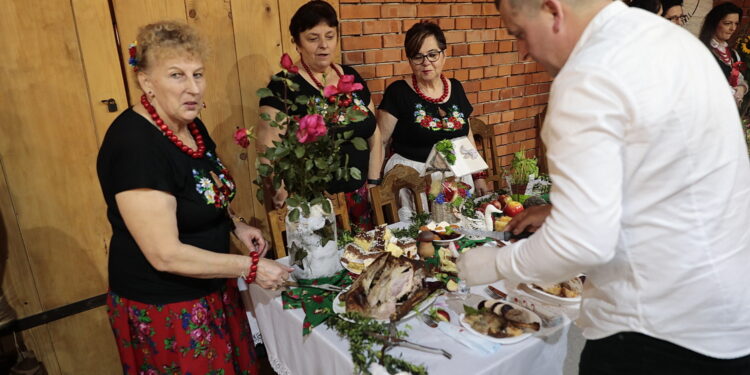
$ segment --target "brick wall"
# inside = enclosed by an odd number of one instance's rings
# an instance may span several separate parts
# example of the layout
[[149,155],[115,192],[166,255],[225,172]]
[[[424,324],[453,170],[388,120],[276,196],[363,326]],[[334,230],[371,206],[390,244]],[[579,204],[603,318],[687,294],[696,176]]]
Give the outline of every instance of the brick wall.
[[474,109],[472,116],[483,120],[494,129],[499,165],[509,165],[513,152],[523,149],[531,151],[537,146],[533,117],[543,109],[547,101],[551,79],[537,63],[519,61],[514,40],[501,25],[502,21],[491,0],[340,0],[340,20],[342,57],[345,64],[353,65],[366,80],[376,106],[381,100],[383,91],[388,84],[412,74],[403,47],[405,33],[414,23],[424,19],[429,19],[439,24],[446,34],[448,45],[444,75],[460,80]]

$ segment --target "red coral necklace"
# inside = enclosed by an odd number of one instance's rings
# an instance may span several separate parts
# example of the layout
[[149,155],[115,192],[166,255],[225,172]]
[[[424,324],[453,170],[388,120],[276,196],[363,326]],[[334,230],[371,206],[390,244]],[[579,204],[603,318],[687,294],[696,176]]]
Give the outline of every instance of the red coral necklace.
[[197,147],[195,151],[183,143],[163,121],[158,114],[155,109],[148,100],[146,95],[144,93],[141,98],[141,103],[148,112],[156,124],[166,137],[182,151],[193,158],[196,159],[202,158],[206,150],[205,144],[202,136],[195,122],[189,122],[188,127],[195,140]]
[[[308,66],[304,61],[303,59],[299,59],[303,67],[307,73],[311,78],[318,88],[323,89],[324,89],[324,87],[320,81],[316,78]],[[336,68],[335,64],[332,63],[330,66],[340,79],[342,77],[342,73]]]
[[415,91],[419,97],[428,102],[436,104],[439,104],[445,101],[448,96],[449,90],[449,82],[442,73],[440,77],[443,84],[443,92],[441,96],[437,99],[428,97],[420,90],[416,76],[412,73],[412,84]]
[[733,61],[730,50],[727,46],[723,51],[719,48],[714,48],[714,49],[717,53],[719,57],[724,63],[728,65],[732,65]]

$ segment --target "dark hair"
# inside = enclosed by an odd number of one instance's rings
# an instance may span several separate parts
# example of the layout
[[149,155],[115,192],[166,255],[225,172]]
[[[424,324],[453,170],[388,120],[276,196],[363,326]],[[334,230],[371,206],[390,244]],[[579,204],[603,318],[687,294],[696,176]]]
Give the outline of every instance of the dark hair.
[[663,12],[666,14],[667,11],[671,8],[675,6],[683,6],[684,3],[683,0],[661,0],[661,4],[663,9]]
[[314,27],[324,22],[331,27],[338,28],[338,21],[336,11],[328,2],[320,0],[313,0],[306,3],[297,10],[291,19],[289,27],[290,33],[296,43],[299,43],[299,37],[301,33]]
[[405,37],[404,46],[408,58],[410,58],[418,54],[426,37],[433,36],[436,38],[438,45],[441,50],[445,50],[447,47],[446,39],[444,34],[440,27],[435,23],[426,21],[422,21],[414,24],[407,32]]
[[731,2],[725,2],[714,7],[706,16],[702,27],[699,34],[699,38],[705,45],[710,47],[710,42],[714,35],[720,21],[726,16],[730,14],[737,14],[742,18],[742,9],[733,3]]
[[631,7],[640,8],[656,14],[662,6],[660,0],[633,0],[629,5]]

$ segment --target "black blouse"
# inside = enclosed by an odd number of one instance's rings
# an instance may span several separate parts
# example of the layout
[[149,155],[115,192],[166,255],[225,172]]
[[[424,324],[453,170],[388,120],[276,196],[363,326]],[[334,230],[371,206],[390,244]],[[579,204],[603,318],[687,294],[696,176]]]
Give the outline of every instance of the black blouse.
[[235,193],[235,185],[229,173],[216,155],[216,146],[199,118],[195,122],[205,141],[206,155],[199,159],[194,159],[181,151],[145,118],[131,109],[127,109],[117,117],[107,131],[98,155],[97,170],[101,187],[107,206],[107,215],[113,231],[108,262],[110,290],[125,298],[149,304],[163,304],[196,299],[217,291],[226,281],[222,279],[202,279],[187,277],[159,271],[150,264],[129,232],[121,215],[115,197],[116,193],[141,188],[159,190],[174,196],[177,202],[176,215],[179,240],[183,243],[219,253],[229,253],[229,237],[232,225],[226,210]]
[[392,133],[391,142],[393,151],[408,159],[420,162],[425,162],[434,144],[443,139],[450,139],[468,135],[469,129],[469,117],[473,110],[460,82],[450,78],[451,94],[446,103],[436,104],[425,101],[403,80],[396,81],[387,87],[379,108],[393,115],[398,120]]
[[[348,142],[341,146],[342,157],[348,154],[349,167],[357,167],[361,173],[361,179],[337,180],[332,181],[327,190],[329,193],[348,192],[355,191],[364,185],[368,172],[370,153],[369,146],[364,150],[357,150],[352,143]],[[376,128],[376,120],[374,114],[368,110],[368,117],[359,122],[351,123],[344,129],[337,129],[336,132],[354,130],[353,137],[360,137],[366,140],[371,137]],[[356,82],[362,84],[363,89],[353,93],[354,104],[365,108],[370,102],[370,93],[364,81],[355,69],[345,65],[341,65],[345,75],[353,75]],[[316,96],[322,98],[320,89],[312,85],[298,73],[292,80],[299,85],[299,91],[289,93],[288,99],[294,101],[298,95],[304,95],[311,98]],[[272,107],[280,111],[284,111],[284,104],[277,98],[272,96],[261,99],[259,105]],[[276,94],[282,94],[285,88],[283,82],[273,80],[266,86]],[[289,115],[296,115],[303,116],[307,114],[305,106],[298,106],[297,111],[290,111]],[[281,76],[283,72],[279,72],[276,76]]]

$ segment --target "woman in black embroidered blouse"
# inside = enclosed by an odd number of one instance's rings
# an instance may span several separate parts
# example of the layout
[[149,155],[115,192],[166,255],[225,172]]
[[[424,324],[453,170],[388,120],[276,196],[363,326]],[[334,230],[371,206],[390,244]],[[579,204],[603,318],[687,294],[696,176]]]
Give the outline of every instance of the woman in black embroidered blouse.
[[[333,181],[326,191],[330,193],[346,192],[347,205],[352,223],[363,229],[370,229],[372,225],[368,188],[380,183],[379,176],[382,164],[382,150],[380,132],[376,125],[375,113],[366,84],[356,70],[351,67],[334,63],[333,59],[338,41],[338,22],[336,13],[332,6],[325,1],[315,0],[306,3],[300,7],[291,19],[289,29],[300,57],[296,64],[303,68],[291,79],[299,85],[299,90],[288,94],[293,102],[297,96],[302,95],[309,97],[322,96],[323,86],[336,85],[342,75],[354,75],[354,82],[362,84],[363,89],[353,92],[353,105],[368,109],[368,117],[359,122],[350,124],[346,129],[354,131],[353,137],[360,137],[367,140],[368,146],[366,150],[357,150],[351,142],[344,144],[340,152],[347,157],[350,167],[357,167],[361,172],[361,179],[337,180]],[[281,129],[272,127],[265,121],[261,121],[257,131],[257,145],[259,152],[272,145],[274,140],[280,140]],[[285,110],[284,104],[277,97],[266,97],[260,100],[260,112],[269,114],[272,119],[280,111]],[[275,208],[283,207],[288,194],[283,187],[272,194],[272,202]],[[284,87],[282,82],[272,80],[267,87],[276,93],[283,93]],[[301,106],[295,111],[290,111],[290,115],[306,115],[305,109]]]
[[738,106],[742,103],[744,97],[748,91],[748,84],[741,72],[744,70],[742,66],[742,61],[738,53],[733,49],[729,47],[728,42],[734,34],[738,26],[742,13],[742,9],[730,2],[720,4],[715,7],[707,14],[703,25],[699,34],[699,38],[709,49],[713,54],[726,77],[731,87]]
[[[216,154],[216,146],[198,116],[202,106],[205,86],[202,43],[195,30],[184,24],[173,22],[160,22],[143,27],[138,34],[137,47],[132,47],[134,67],[137,71],[137,82],[144,93],[139,102],[122,112],[108,129],[98,155],[97,170],[113,232],[108,263],[110,292],[107,301],[109,315],[125,374],[160,373],[205,373],[217,371],[228,374],[253,373],[257,371],[249,326],[236,284],[237,277],[244,276],[265,288],[277,288],[289,277],[290,268],[263,257],[268,245],[259,230],[241,221],[234,224],[227,207],[235,194],[235,185],[229,173]],[[231,231],[250,249],[259,252],[253,257],[229,253]]]
[[[460,82],[454,79],[447,80],[441,73],[446,59],[445,52],[447,46],[444,34],[437,24],[430,22],[420,22],[413,25],[407,32],[404,45],[413,74],[410,79],[397,81],[388,86],[379,107],[378,123],[385,147],[390,143],[394,153],[386,164],[385,173],[400,163],[420,169],[426,160],[434,144],[441,140],[467,136],[473,144],[474,138],[469,126],[469,118],[473,110]],[[482,195],[488,192],[484,178],[478,174],[473,181],[476,194]],[[406,204],[410,200],[402,199],[402,204]],[[471,179],[467,179],[467,183],[472,184]],[[407,213],[403,210],[400,217]]]

